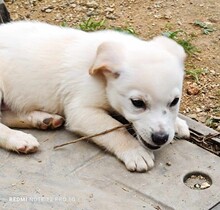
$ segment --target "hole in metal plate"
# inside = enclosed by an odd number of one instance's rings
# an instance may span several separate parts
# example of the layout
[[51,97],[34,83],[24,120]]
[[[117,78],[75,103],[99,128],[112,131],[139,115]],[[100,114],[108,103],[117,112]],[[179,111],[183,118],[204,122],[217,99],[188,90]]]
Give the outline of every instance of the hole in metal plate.
[[206,174],[201,172],[191,172],[187,174],[186,174],[183,179],[184,184],[191,189],[196,190],[203,190],[207,189],[212,185],[212,181],[210,177]]

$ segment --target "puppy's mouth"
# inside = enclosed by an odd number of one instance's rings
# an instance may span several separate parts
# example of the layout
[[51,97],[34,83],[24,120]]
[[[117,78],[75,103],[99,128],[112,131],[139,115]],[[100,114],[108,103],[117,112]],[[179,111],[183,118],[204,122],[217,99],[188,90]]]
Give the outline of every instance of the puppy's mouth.
[[148,143],[139,135],[136,136],[138,136],[138,140],[139,138],[140,140],[144,145],[145,146],[149,149],[151,150],[155,150],[160,149],[160,146],[158,146],[152,145]]
[[136,136],[137,139],[146,147],[151,150],[155,150],[160,149],[160,146],[152,145],[146,142],[137,132],[135,128],[132,124],[121,115],[112,114],[113,119],[114,118],[123,124],[129,124],[129,123],[131,124],[127,129],[127,130],[132,136]]
[[132,136],[136,136],[137,139],[146,147],[151,150],[155,150],[160,149],[160,146],[152,145],[148,143],[139,135],[135,129],[136,128],[132,125],[131,125],[128,130],[128,131]]

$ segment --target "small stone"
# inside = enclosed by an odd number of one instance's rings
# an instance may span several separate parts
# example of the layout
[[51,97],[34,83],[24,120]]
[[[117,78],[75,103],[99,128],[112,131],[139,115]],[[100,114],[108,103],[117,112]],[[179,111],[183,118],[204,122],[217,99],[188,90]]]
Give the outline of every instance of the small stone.
[[106,14],[106,18],[113,20],[117,19],[115,18],[117,17],[113,14]]
[[164,16],[165,19],[171,19],[172,17],[172,13],[169,11],[167,12],[166,13]]
[[167,162],[166,164],[167,166],[171,166],[171,162]]
[[177,21],[177,24],[181,26],[182,24],[182,22],[181,21]]
[[214,70],[210,70],[210,74],[211,72],[214,76],[216,73],[216,71]]
[[63,19],[61,13],[57,13],[55,19],[56,20],[62,20]]
[[37,4],[37,1],[35,0],[29,0],[30,3],[34,6],[38,5]]
[[199,189],[201,188],[201,185],[200,184],[196,184],[195,183],[194,188]]
[[196,95],[200,92],[199,88],[195,85],[190,85],[186,88],[188,89],[186,90],[188,95]]
[[105,12],[109,13],[113,13],[114,12],[114,8],[108,7],[105,9]]
[[202,123],[205,123],[207,118],[206,116],[201,116],[203,117],[198,117],[198,121]]
[[90,8],[86,13],[86,14],[88,17],[97,15],[100,13],[92,8]]
[[41,9],[42,12],[50,13],[54,8],[52,5],[48,5],[50,6],[47,6]]
[[211,185],[207,182],[203,182],[200,187],[201,189],[205,189],[210,187]]
[[197,107],[196,110],[197,113],[201,112],[203,110]]
[[78,5],[75,4],[71,4],[71,7],[74,8]]
[[47,13],[51,13],[52,11],[52,9],[46,9],[45,12]]
[[86,5],[88,8],[94,8],[94,9],[98,8],[99,5],[98,4],[96,1],[89,1],[91,2],[87,2]]

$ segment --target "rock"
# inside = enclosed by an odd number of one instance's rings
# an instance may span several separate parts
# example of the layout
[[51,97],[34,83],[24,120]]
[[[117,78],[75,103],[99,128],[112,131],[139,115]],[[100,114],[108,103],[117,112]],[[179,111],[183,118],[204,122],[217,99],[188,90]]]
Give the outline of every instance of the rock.
[[34,6],[38,5],[37,4],[37,0],[29,0],[29,3]]
[[51,13],[52,11],[52,9],[46,9],[45,12],[47,13]]
[[186,90],[188,95],[195,95],[199,94],[200,90],[199,87],[193,84],[192,84],[188,86]]
[[177,21],[177,24],[181,26],[182,24],[182,22],[181,21]]
[[167,166],[171,166],[171,162],[167,162],[166,164]]
[[86,14],[88,17],[97,15],[100,13],[92,8],[90,8],[86,13]]
[[203,182],[200,187],[201,189],[205,189],[210,187],[211,185],[207,182]]
[[109,13],[113,13],[114,12],[114,8],[108,7],[105,9],[105,12]]
[[198,117],[197,120],[202,123],[205,123],[207,118],[206,116],[200,116],[202,117]]
[[197,183],[197,184],[194,185],[194,188],[199,189],[201,188],[201,185]]
[[51,5],[47,6],[41,9],[42,13],[43,12],[49,13],[53,11],[52,10],[55,8]]
[[113,14],[106,14],[106,18],[113,20],[117,19],[115,18],[117,17]]
[[71,4],[71,7],[74,8],[78,5],[76,4]]
[[61,13],[57,13],[55,17],[55,20],[61,21],[63,19]]
[[172,17],[172,13],[169,11],[168,11],[164,14],[164,18],[167,19],[171,19]]
[[95,9],[99,7],[99,4],[95,1],[92,1],[88,2],[84,5],[87,6],[89,8],[94,8]]

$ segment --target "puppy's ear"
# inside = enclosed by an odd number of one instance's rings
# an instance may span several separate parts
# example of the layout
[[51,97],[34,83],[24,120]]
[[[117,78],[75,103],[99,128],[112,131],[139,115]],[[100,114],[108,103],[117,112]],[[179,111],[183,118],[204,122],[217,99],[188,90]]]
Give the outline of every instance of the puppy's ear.
[[181,63],[182,61],[183,63],[186,58],[186,54],[183,48],[183,47],[173,40],[167,37],[163,36],[160,36],[156,37],[152,40],[159,44],[166,50],[172,54],[178,57],[181,61]]
[[123,56],[122,47],[120,43],[114,42],[104,42],[98,47],[96,57],[93,65],[90,69],[89,71],[90,75],[93,75],[102,74],[106,77],[112,77],[117,78],[120,74],[120,68],[122,64]]

